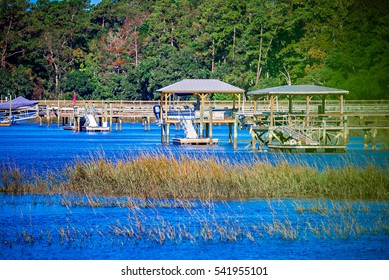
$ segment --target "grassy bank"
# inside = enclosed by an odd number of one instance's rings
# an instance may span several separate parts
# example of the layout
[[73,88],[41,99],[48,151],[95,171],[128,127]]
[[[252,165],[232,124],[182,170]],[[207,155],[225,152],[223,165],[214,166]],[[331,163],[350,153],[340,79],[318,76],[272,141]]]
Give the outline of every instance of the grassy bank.
[[42,177],[37,176],[31,180],[27,180],[21,171],[14,167],[3,166],[1,177],[1,191],[6,193],[21,194],[26,193],[69,194],[112,197],[117,196],[124,196],[136,198],[164,198],[187,199],[243,199],[281,197],[310,198],[355,199],[389,199],[389,172],[373,165],[362,168],[349,165],[343,168],[334,168],[328,167],[321,171],[304,163],[294,164],[283,162],[274,165],[267,162],[261,162],[234,164],[223,162],[215,158],[195,159],[188,156],[182,156],[178,159],[168,155],[160,154],[154,154],[119,160],[114,163],[100,158],[77,163],[64,169],[60,172]]

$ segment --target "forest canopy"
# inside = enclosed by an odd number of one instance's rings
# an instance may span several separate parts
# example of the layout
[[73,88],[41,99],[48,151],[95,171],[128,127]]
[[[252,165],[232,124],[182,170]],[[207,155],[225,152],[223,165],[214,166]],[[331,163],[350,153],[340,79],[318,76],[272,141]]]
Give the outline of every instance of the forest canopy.
[[350,90],[349,99],[389,99],[389,6],[387,0],[205,0],[102,0],[98,5],[91,5],[89,0],[66,0],[58,1],[42,0],[32,3],[28,0],[0,0],[0,94],[4,97],[10,94],[35,99],[72,99],[74,91],[83,99],[157,99],[159,95],[156,90],[179,80],[191,78],[216,78],[247,90],[287,84],[315,84]]

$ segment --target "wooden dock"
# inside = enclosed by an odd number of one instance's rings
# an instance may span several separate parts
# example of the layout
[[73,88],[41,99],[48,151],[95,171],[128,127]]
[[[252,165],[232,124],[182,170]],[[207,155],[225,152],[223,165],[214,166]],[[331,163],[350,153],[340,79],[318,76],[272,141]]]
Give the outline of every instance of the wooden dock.
[[[363,136],[365,149],[376,149],[382,138],[380,134],[389,129],[389,100],[367,101],[348,100],[337,98],[326,99],[313,97],[297,99],[293,99],[293,110],[289,112],[290,108],[289,99],[273,98],[264,99],[238,100],[236,94],[234,100],[226,101],[216,101],[208,100],[201,93],[199,105],[203,108],[202,112],[198,106],[192,123],[204,139],[212,137],[212,125],[228,125],[228,140],[236,149],[239,136],[239,129],[248,128],[252,136],[250,143],[252,150],[280,150],[296,152],[301,151],[310,152],[314,151],[321,152],[342,151],[347,144],[349,135],[357,133]],[[153,106],[161,103],[161,101],[77,101],[76,105],[72,104],[70,100],[41,100],[38,106],[40,124],[64,126],[62,127],[82,132],[81,120],[87,110],[93,110],[100,128],[93,131],[121,131],[123,122],[142,122],[146,131],[150,129],[150,124],[156,120],[153,110]],[[170,133],[171,126],[178,127],[181,120],[168,118],[164,114],[161,124],[161,142],[171,144]],[[174,100],[168,103],[164,96],[162,104],[170,110],[178,110],[196,105],[196,100]]]
[[[372,149],[376,149],[377,131],[389,129],[389,110],[387,103],[383,103],[383,108],[371,107],[366,111],[357,110],[353,111],[345,111],[345,102],[344,98],[348,93],[348,91],[312,85],[302,85],[298,86],[283,86],[259,90],[247,93],[257,101],[254,108],[253,114],[244,116],[245,125],[250,124],[252,150],[256,150],[257,143],[259,150],[267,149],[271,151],[300,152],[316,152],[320,153],[333,152],[345,152],[351,130],[363,130],[365,137],[365,150],[369,147],[369,138],[373,138],[372,143]],[[286,108],[279,110],[278,103],[283,97],[287,102]],[[306,102],[304,107],[294,105],[298,97]],[[338,102],[335,106],[328,108],[326,100],[331,98],[331,102]],[[261,103],[266,105],[263,107],[257,105]]]

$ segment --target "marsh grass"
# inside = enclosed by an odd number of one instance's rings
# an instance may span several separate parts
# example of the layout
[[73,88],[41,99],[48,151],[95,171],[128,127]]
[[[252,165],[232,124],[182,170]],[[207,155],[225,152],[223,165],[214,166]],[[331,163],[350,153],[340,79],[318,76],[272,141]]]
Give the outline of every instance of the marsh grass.
[[[112,161],[97,157],[84,161],[80,161],[59,171],[53,172],[45,176],[35,176],[29,181],[20,169],[4,165],[1,172],[1,182],[0,191],[15,194],[39,193],[44,194],[56,194],[88,196],[119,197],[170,199],[197,199],[201,200],[220,199],[281,198],[322,198],[345,199],[373,199],[384,200],[389,198],[389,168],[383,169],[373,165],[362,168],[351,164],[344,167],[326,167],[322,170],[310,166],[305,162],[289,163],[281,160],[277,163],[264,162],[259,160],[253,162],[233,163],[213,157],[199,159],[184,155],[177,157],[160,153],[153,154],[143,154],[136,157]],[[91,200],[91,204],[99,204],[95,200]]]
[[[245,202],[229,201],[216,201],[212,200],[196,201],[157,199],[136,199],[112,198],[108,200],[121,210],[122,214],[111,218],[103,213],[107,210],[103,209],[98,213],[88,209],[90,218],[105,217],[96,221],[79,223],[77,215],[72,213],[72,209],[79,207],[91,207],[95,203],[80,205],[68,202],[68,196],[60,196],[59,199],[52,199],[50,203],[67,207],[69,212],[63,222],[53,225],[36,224],[31,214],[20,211],[21,219],[17,219],[20,225],[15,225],[15,235],[0,230],[0,238],[2,245],[11,248],[16,245],[25,245],[62,246],[82,248],[102,243],[123,246],[129,243],[135,245],[141,244],[162,245],[166,243],[173,244],[191,244],[196,246],[208,243],[244,243],[263,244],[272,239],[279,239],[287,241],[323,239],[355,239],[363,235],[388,234],[387,201],[378,202],[342,201],[315,199],[300,200],[296,202],[280,199],[270,199],[260,200],[246,209]],[[105,206],[98,205],[98,207],[113,207],[109,204]],[[44,203],[43,197],[36,203]],[[75,203],[80,201],[74,198]],[[87,201],[92,198],[83,198]],[[107,198],[102,197],[102,202]]]
[[[52,228],[37,228],[21,213],[23,221],[13,237],[0,231],[1,244],[10,247],[19,244],[30,245],[39,244],[83,247],[98,244],[102,239],[113,244],[123,246],[128,242],[135,244],[143,242],[162,245],[168,242],[178,244],[189,242],[195,245],[212,242],[251,242],[257,244],[271,237],[291,241],[298,239],[350,239],[365,234],[389,234],[387,202],[389,195],[389,184],[388,171],[373,165],[362,168],[350,165],[340,168],[327,167],[320,170],[303,162],[288,163],[284,161],[273,163],[260,161],[233,163],[212,157],[199,159],[184,155],[179,157],[158,153],[111,161],[99,157],[84,161],[80,161],[59,171],[28,179],[24,172],[16,167],[2,165],[0,191],[9,194],[32,194],[31,204],[45,203],[49,206],[58,204],[67,208],[72,217],[72,209],[79,207],[102,208],[119,208],[127,213],[126,219],[106,221],[101,225],[78,227],[67,221]],[[238,213],[230,207],[229,203],[253,198],[265,198],[266,207],[250,218],[245,213]],[[374,200],[381,200],[379,210],[373,209],[368,202]],[[297,198],[296,202],[286,206],[284,198]],[[365,204],[359,200],[368,200]],[[306,198],[307,203],[301,201]]]

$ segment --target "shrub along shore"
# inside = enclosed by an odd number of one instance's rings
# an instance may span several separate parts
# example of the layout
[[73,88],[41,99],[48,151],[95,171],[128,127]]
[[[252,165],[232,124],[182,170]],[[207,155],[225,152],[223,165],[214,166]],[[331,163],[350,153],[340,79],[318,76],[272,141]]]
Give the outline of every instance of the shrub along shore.
[[225,162],[215,158],[198,159],[185,155],[178,158],[163,154],[145,155],[134,158],[130,158],[123,160],[109,161],[102,158],[80,161],[57,172],[42,176],[27,179],[23,172],[15,167],[3,166],[1,175],[0,192],[12,194],[52,194],[142,198],[159,199],[163,198],[182,199],[198,199],[202,200],[219,199],[286,198],[372,199],[377,200],[387,200],[389,196],[389,168],[383,169],[373,165],[362,168],[350,165],[340,168],[325,167],[322,171],[303,163],[289,163],[285,161],[274,164],[258,161],[250,163],[235,163]]

